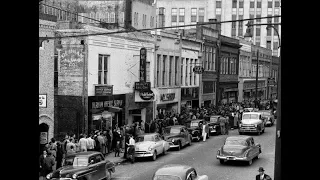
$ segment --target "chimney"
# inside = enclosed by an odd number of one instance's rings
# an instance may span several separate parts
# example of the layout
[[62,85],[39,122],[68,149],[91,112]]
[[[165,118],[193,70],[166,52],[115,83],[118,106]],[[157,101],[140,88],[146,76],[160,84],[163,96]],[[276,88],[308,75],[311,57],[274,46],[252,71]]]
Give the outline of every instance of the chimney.
[[[210,27],[214,29],[218,30],[218,31],[220,35],[221,29],[221,24],[219,23],[217,24],[211,24]],[[212,19],[214,18],[210,19],[209,18],[209,22],[218,22],[217,19]]]

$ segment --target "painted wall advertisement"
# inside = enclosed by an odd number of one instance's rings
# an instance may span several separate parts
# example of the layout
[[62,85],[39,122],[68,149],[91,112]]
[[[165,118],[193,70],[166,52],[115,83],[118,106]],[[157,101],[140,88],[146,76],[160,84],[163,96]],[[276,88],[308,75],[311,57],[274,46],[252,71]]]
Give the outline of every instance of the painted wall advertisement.
[[68,74],[77,75],[81,76],[83,72],[83,64],[84,56],[83,52],[82,47],[76,47],[78,48],[73,47],[71,48],[66,48],[61,50],[60,53],[60,73],[64,74]]
[[47,106],[47,95],[45,94],[41,94],[43,95],[39,95],[39,107],[44,108],[48,107]]
[[159,104],[163,104],[175,102],[178,102],[181,95],[181,90],[180,88],[178,89],[159,89],[157,93],[156,92],[157,99],[157,103]]

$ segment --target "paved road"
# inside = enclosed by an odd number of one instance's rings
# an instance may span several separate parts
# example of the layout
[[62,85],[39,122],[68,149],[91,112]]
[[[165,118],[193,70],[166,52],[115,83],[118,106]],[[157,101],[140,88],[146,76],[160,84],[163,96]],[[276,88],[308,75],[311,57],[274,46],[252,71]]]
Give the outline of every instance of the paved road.
[[186,164],[195,167],[197,172],[201,175],[205,174],[208,175],[210,180],[253,180],[258,173],[258,169],[260,166],[264,167],[266,174],[270,175],[273,180],[274,172],[275,138],[276,124],[271,127],[267,127],[264,134],[260,135],[251,135],[254,137],[255,143],[260,143],[262,147],[262,154],[260,154],[259,159],[253,161],[253,165],[249,166],[244,163],[238,162],[233,162],[222,165],[219,162],[216,158],[216,152],[222,145],[226,137],[232,135],[238,135],[238,130],[231,130],[228,135],[211,136],[206,142],[194,142],[190,147],[186,147],[178,151],[169,151],[167,155],[159,156],[155,162],[147,159],[141,160],[133,164],[127,163],[120,165],[116,167],[116,173],[113,174],[112,180],[151,180],[153,174],[157,169],[166,164]]

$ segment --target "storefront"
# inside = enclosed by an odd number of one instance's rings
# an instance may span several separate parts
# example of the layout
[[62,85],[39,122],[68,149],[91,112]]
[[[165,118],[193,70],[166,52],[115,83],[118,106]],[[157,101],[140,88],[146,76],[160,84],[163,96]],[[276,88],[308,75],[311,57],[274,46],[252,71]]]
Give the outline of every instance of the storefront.
[[155,90],[156,100],[156,115],[160,114],[158,113],[162,113],[164,114],[167,112],[171,112],[171,114],[176,113],[180,113],[180,100],[179,102],[181,95],[181,88],[159,89],[161,88]]
[[190,107],[194,108],[199,107],[199,87],[194,87],[190,88],[181,88],[181,106],[186,107]]
[[236,82],[224,82],[220,83],[219,88],[220,86],[221,98],[221,103],[225,104],[228,103],[237,102],[238,98],[238,81],[234,81]]
[[[254,80],[250,80],[248,81],[244,81],[243,86],[244,101],[245,100],[253,100],[255,99],[256,89],[256,81]],[[265,80],[259,80],[258,83],[258,94],[257,98],[264,101],[266,93],[266,89]]]
[[104,130],[110,128],[120,127],[124,125],[125,123],[125,109],[126,95],[124,94],[119,94],[121,95],[103,96],[89,96],[88,99],[88,128],[90,133],[93,130]]

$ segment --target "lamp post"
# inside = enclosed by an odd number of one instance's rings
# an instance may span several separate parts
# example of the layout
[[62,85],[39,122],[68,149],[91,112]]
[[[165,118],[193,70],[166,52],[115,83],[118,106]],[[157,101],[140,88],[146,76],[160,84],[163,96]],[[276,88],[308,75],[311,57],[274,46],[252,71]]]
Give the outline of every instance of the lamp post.
[[278,37],[279,44],[279,48],[278,46],[280,52],[278,69],[277,96],[278,94],[277,113],[276,134],[275,156],[274,176],[274,180],[281,180],[281,138],[280,134],[281,130],[281,41],[280,36],[277,29],[273,26],[276,25],[281,25],[280,23],[266,24],[252,24],[249,22],[248,21],[247,26],[246,35],[245,33],[244,37],[252,37],[251,30],[251,28],[249,27],[256,26],[267,25],[267,29],[272,28],[274,29]]

